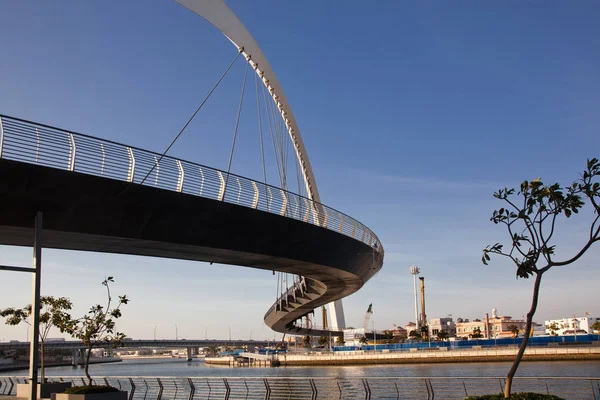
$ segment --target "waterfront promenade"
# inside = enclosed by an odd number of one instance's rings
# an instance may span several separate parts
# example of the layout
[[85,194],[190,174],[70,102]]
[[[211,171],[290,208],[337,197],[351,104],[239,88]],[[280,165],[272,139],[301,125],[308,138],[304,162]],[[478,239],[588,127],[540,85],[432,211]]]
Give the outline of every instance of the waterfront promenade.
[[[343,352],[313,352],[306,354],[300,354],[288,353],[270,356],[269,360],[277,361],[280,366],[319,366],[385,364],[443,363],[508,362],[513,361],[518,351],[516,347],[514,348],[458,350],[434,349],[425,351],[391,352],[367,352],[363,351]],[[557,361],[580,360],[600,360],[600,346],[588,346],[590,347],[566,348],[528,348],[524,356],[524,361]],[[226,357],[205,358],[206,364],[238,366],[244,364],[236,361],[232,356]],[[265,356],[260,356],[260,360],[264,361]]]

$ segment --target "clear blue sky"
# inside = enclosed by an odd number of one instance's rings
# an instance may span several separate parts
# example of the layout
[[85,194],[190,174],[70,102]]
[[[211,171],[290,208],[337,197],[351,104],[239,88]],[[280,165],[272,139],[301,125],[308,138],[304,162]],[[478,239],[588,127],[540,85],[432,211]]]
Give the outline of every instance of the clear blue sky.
[[[582,171],[586,157],[600,157],[600,73],[600,5],[596,2],[481,2],[313,1],[297,2],[229,0],[229,4],[258,41],[277,74],[298,121],[324,202],[361,220],[377,233],[387,249],[384,269],[359,292],[345,300],[347,324],[360,326],[368,304],[373,302],[377,329],[412,321],[412,284],[407,266],[419,264],[426,279],[428,316],[479,317],[497,307],[500,314],[521,317],[528,309],[532,281],[515,281],[513,267],[496,259],[486,268],[479,262],[483,246],[505,239],[505,233],[487,219],[497,204],[491,195],[495,189],[535,178],[568,183]],[[233,45],[205,21],[171,0],[84,2],[66,1],[6,2],[0,16],[0,113],[43,122],[158,151],[165,148],[236,53]],[[118,326],[131,337],[152,337],[156,325],[158,338],[174,337],[177,323],[180,337],[227,336],[230,325],[233,337],[272,338],[261,319],[276,296],[276,281],[270,273],[237,267],[148,258],[45,250],[44,293],[72,297],[79,315],[102,296],[101,280],[108,274],[116,277],[115,291],[133,298]],[[172,151],[172,155],[220,168],[226,168],[243,70],[240,62]],[[575,265],[549,273],[544,280],[537,321],[589,312],[599,316],[600,246]],[[256,123],[245,118],[233,171],[253,176],[260,162]],[[0,280],[0,307],[28,304],[30,297],[30,277],[4,271]],[[576,249],[583,231],[583,219],[565,226],[560,243],[565,255]],[[31,249],[0,247],[2,264],[30,265]],[[25,339],[25,329],[0,326],[0,339]]]

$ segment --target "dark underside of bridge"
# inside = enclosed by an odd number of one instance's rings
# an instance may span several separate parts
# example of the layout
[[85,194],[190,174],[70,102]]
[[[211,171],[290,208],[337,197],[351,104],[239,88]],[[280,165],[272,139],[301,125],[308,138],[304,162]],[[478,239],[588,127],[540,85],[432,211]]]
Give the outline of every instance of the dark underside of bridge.
[[323,283],[327,288],[324,294],[292,312],[279,312],[271,318],[270,327],[281,332],[303,314],[317,307],[355,292],[381,267],[374,265],[373,249],[364,243],[333,231],[307,223],[245,207],[191,195],[99,177],[0,159],[0,245],[33,246],[34,217],[37,211],[43,212],[43,247],[48,248],[137,255],[212,262],[299,274]]

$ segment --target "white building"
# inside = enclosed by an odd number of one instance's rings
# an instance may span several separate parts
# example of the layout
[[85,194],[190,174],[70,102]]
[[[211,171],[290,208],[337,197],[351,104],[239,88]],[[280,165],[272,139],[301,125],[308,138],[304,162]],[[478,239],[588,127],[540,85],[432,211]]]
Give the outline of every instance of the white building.
[[600,318],[595,318],[587,316],[583,317],[573,317],[556,320],[548,320],[544,322],[546,335],[569,335],[594,333],[591,327],[595,322],[600,321]]
[[428,324],[430,337],[435,338],[440,331],[445,331],[448,337],[452,337],[456,336],[456,326],[452,318],[446,317],[448,318],[438,318],[430,319]]

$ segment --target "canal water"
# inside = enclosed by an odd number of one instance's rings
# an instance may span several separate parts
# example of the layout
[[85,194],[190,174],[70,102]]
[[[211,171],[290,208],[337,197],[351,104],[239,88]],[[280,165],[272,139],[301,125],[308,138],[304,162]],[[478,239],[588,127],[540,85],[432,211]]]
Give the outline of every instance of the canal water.
[[[104,376],[127,376],[202,377],[330,377],[342,378],[363,377],[498,377],[505,376],[511,364],[507,362],[487,363],[404,364],[388,365],[301,367],[253,368],[219,366],[207,365],[201,358],[188,362],[184,359],[130,359],[116,363],[90,365],[90,374],[97,377]],[[538,377],[543,376],[576,377],[600,377],[600,361],[561,361],[545,362],[522,362],[517,375]],[[82,367],[52,367],[46,369],[46,376],[84,376]],[[26,376],[28,371],[1,372],[1,376]]]

